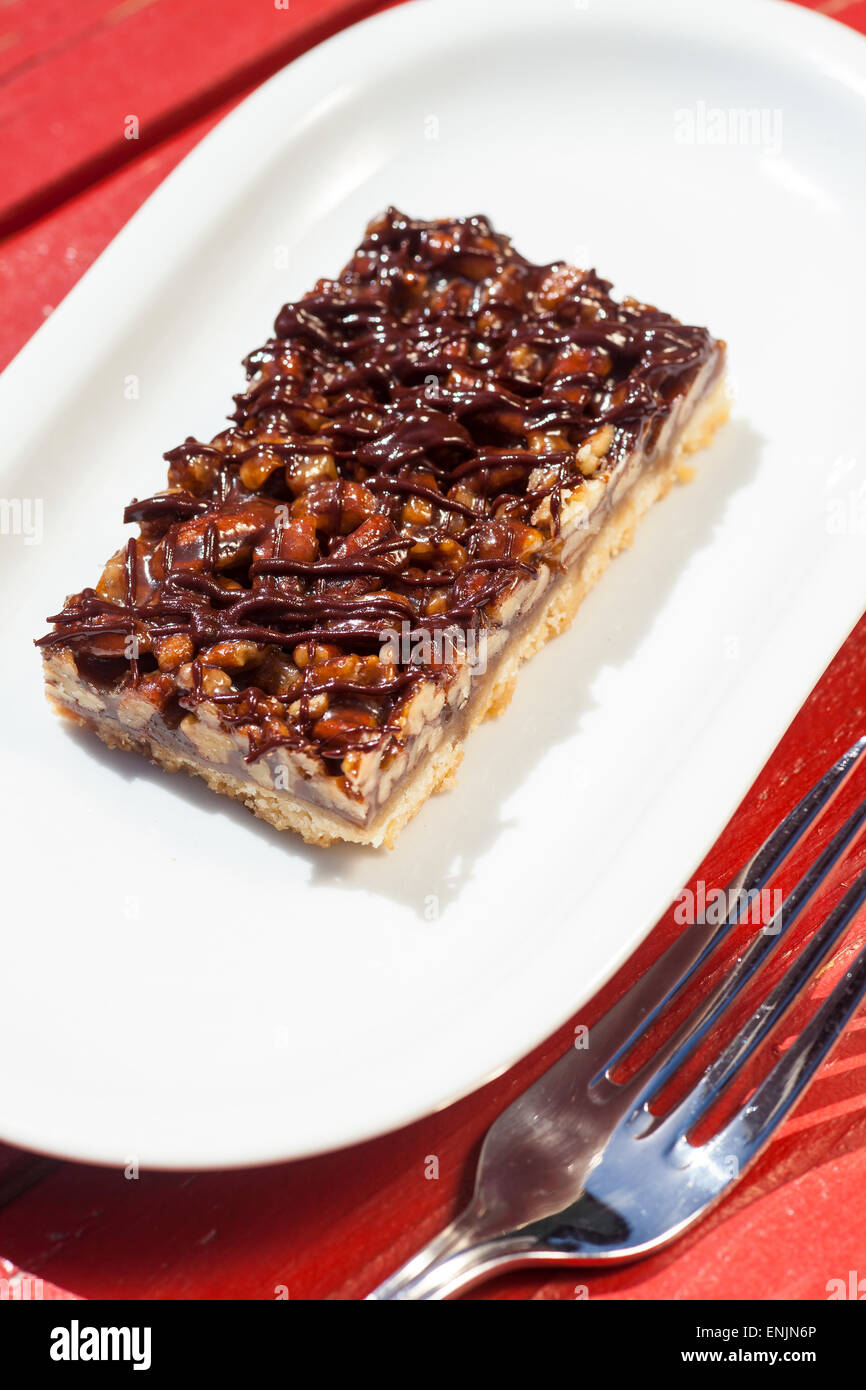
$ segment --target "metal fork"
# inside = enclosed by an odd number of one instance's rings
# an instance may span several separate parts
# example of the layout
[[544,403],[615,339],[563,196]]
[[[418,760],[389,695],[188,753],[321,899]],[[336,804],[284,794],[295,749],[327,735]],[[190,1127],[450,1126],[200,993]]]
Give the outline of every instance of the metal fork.
[[856,839],[866,819],[866,801],[862,802],[787,896],[781,908],[740,953],[727,973],[634,1075],[618,1084],[611,1073],[750,909],[750,896],[764,889],[837,794],[866,747],[865,735],[823,776],[726,887],[728,908],[719,924],[689,926],[591,1030],[589,1049],[572,1048],[501,1114],[487,1133],[480,1155],[473,1198],[462,1215],[367,1297],[374,1300],[434,1300],[448,1298],[505,1269],[545,1262],[594,1266],[634,1259],[667,1244],[698,1219],[738,1180],[804,1091],[866,993],[866,947],[739,1111],[709,1141],[696,1146],[688,1137],[770,1031],[804,991],[866,900],[866,870],[860,875],[738,1033],[666,1115],[654,1117],[649,1105],[719,1021]]

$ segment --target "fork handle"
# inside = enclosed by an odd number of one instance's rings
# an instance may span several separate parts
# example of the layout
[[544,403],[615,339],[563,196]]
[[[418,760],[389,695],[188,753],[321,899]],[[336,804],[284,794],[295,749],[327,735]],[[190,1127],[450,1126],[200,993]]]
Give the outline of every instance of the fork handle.
[[370,1301],[437,1301],[449,1299],[499,1272],[543,1260],[562,1263],[564,1255],[540,1249],[534,1237],[513,1233],[487,1240],[481,1239],[468,1244],[444,1243],[443,1238],[453,1235],[460,1222],[455,1222],[367,1296]]

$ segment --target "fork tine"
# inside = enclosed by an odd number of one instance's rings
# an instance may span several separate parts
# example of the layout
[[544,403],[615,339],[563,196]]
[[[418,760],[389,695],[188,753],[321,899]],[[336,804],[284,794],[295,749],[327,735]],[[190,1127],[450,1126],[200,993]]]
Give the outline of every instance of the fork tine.
[[[848,748],[771,834],[744,868],[727,887],[730,893],[739,878],[743,879],[741,886],[749,891],[766,884],[835,796],[866,748],[866,734]],[[755,880],[754,884],[747,884],[746,879]]]
[[[866,899],[866,871],[864,871],[846,895],[837,905],[786,972],[720,1055],[714,1060],[691,1090],[663,1118],[654,1130],[685,1134],[693,1128],[717,1100],[727,1085],[740,1073],[745,1062],[799,996],[822,962],[843,936]],[[866,802],[862,809],[866,814]]]
[[[864,800],[831,840],[808,871],[804,874],[785,899],[780,909],[714,989],[697,1006],[657,1051],[626,1084],[634,1093],[633,1110],[635,1114],[645,1111],[654,1096],[694,1051],[733,1000],[739,995],[770,952],[776,948],[835,865],[844,857],[866,822],[866,800]],[[615,1088],[617,1083],[608,1081]]]
[[[797,1101],[821,1063],[835,1044],[866,993],[866,948],[865,946],[792,1046],[781,1057],[744,1107],[705,1147],[719,1158],[735,1156],[742,1168],[756,1154]],[[855,882],[840,905],[848,921],[852,920],[866,898],[866,870]]]
[[[735,911],[727,913],[721,923],[689,928],[681,933],[659,958],[593,1028],[594,1045],[603,1059],[592,1086],[598,1089],[605,1077],[631,1049],[642,1034],[653,1024],[688,981],[696,974],[739,919],[739,905]],[[838,794],[866,749],[865,735],[846,750],[774,830],[751,858],[725,887],[728,900],[738,904],[741,894],[759,892],[782,865]]]

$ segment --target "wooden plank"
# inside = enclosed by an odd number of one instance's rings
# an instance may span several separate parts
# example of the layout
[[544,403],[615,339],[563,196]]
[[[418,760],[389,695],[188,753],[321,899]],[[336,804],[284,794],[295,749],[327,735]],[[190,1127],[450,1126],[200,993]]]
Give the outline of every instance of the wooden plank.
[[59,1166],[58,1161],[40,1156],[11,1146],[0,1144],[0,1208],[10,1202],[14,1201],[25,1191],[39,1183]]
[[[198,0],[131,0],[97,7],[89,0],[84,11],[89,22],[77,24],[64,19],[57,39],[48,24],[18,38],[15,20],[19,7],[1,13],[0,45],[8,67],[0,77],[0,144],[5,156],[0,189],[0,236],[14,231],[242,93],[248,91],[315,43],[383,6],[383,0],[293,0],[287,9],[269,0],[250,5],[243,0],[210,0],[204,10]],[[20,42],[21,62],[14,61]]]
[[0,368],[4,367],[31,336],[163,178],[236,103],[239,98],[220,107],[155,148],[70,199],[48,215],[29,224],[0,242],[0,288],[5,312],[0,316]]
[[62,51],[71,49],[102,23],[107,23],[112,10],[122,9],[121,0],[78,0],[70,5],[67,0],[6,0],[0,9],[0,79],[41,64],[46,64]]
[[66,1301],[75,1300],[76,1296],[61,1288],[23,1270],[4,1259],[0,1258],[0,1301]]

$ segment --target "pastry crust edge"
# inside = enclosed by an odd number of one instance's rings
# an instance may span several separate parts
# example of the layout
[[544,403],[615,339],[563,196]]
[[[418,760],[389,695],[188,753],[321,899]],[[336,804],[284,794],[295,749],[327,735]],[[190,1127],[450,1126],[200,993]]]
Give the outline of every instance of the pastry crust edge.
[[403,790],[387,804],[382,814],[368,826],[354,826],[319,806],[307,803],[165,746],[144,731],[132,733],[115,723],[101,722],[52,698],[56,711],[95,733],[107,746],[140,753],[167,771],[183,771],[201,778],[215,792],[242,802],[250,811],[279,830],[295,830],[307,844],[325,847],[341,841],[391,849],[405,826],[414,818],[431,795],[452,785],[463,756],[465,742],[475,727],[486,719],[501,715],[512,699],[520,667],[552,639],[570,627],[584,599],[599,582],[615,555],[632,545],[636,526],[656,501],[664,497],[677,481],[689,481],[694,470],[684,461],[687,456],[707,446],[730,412],[730,399],[724,376],[696,409],[665,464],[639,476],[576,561],[572,572],[565,573],[522,636],[508,647],[483,697],[476,701],[470,718],[456,737],[444,740],[410,776]]

